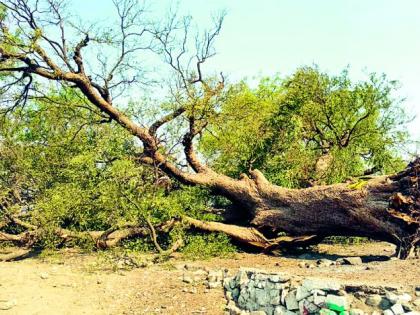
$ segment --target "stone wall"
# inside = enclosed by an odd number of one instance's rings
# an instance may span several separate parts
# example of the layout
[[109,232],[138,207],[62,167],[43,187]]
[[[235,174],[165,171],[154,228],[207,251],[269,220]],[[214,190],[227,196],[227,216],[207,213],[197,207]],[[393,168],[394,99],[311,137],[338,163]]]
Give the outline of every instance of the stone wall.
[[243,315],[247,314],[256,315],[291,315],[298,314],[307,315],[312,314],[333,315],[337,314],[344,315],[348,314],[353,315],[373,314],[396,315],[404,314],[419,315],[420,303],[420,287],[416,288],[414,295],[398,291],[398,288],[346,285],[331,280],[315,279],[306,279],[300,280],[294,279],[284,274],[274,273],[253,269],[240,269],[236,276],[224,278],[223,284],[228,302],[225,312],[230,315]]

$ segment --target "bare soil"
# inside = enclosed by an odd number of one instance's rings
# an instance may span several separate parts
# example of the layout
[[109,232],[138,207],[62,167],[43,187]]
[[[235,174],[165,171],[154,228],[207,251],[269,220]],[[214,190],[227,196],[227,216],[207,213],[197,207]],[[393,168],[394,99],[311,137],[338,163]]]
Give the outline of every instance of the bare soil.
[[[233,258],[190,261],[183,260],[182,256],[176,257],[165,263],[130,270],[120,269],[118,264],[113,264],[111,260],[104,259],[104,254],[86,254],[64,251],[49,257],[35,257],[13,262],[0,262],[0,303],[11,302],[15,304],[8,310],[0,310],[0,315],[61,314],[208,314],[223,314],[225,303],[222,289],[207,290],[203,280],[189,285],[182,281],[183,274],[192,272],[185,269],[185,264],[190,271],[195,268],[214,269],[227,269],[233,274],[240,267],[249,267],[288,273],[298,277],[333,278],[346,283],[378,285],[399,287],[409,292],[420,285],[420,259],[402,261],[390,259],[394,249],[388,243],[368,243],[359,245],[320,245],[317,251],[277,257],[258,254],[238,254]],[[315,264],[316,260],[321,258],[334,259],[347,256],[360,256],[365,263],[355,266],[338,266],[307,268],[298,267],[301,261]]]

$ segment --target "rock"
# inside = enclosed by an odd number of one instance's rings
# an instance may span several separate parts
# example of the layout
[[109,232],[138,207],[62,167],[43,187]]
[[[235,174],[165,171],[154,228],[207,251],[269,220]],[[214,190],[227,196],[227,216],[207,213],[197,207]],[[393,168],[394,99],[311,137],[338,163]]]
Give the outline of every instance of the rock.
[[311,291],[316,289],[328,291],[339,291],[342,287],[340,284],[336,282],[331,280],[315,279],[305,279],[302,284],[307,290]]
[[324,308],[320,310],[319,314],[322,315],[337,315],[337,313],[331,310]]
[[402,306],[405,312],[409,312],[414,311],[416,307],[411,304],[407,303],[403,303]]
[[300,314],[308,314],[306,313],[312,314],[316,314],[319,312],[320,308],[321,307],[319,307],[313,303],[312,303],[307,300],[303,300],[299,302],[299,306]]
[[316,267],[314,264],[309,264],[308,267],[310,269],[312,269]]
[[331,310],[342,312],[348,310],[349,307],[347,297],[328,294],[325,301],[326,306]]
[[269,303],[270,298],[267,293],[268,292],[263,289],[256,289],[255,294],[255,300],[258,305],[265,306]]
[[240,315],[242,314],[242,310],[236,306],[234,302],[232,301],[230,301],[226,307],[226,309],[229,313],[229,315]]
[[415,291],[415,296],[420,297],[420,291]]
[[398,295],[392,292],[387,291],[385,294],[386,299],[392,304],[393,304],[397,303],[398,299]]
[[413,301],[413,304],[416,306],[420,306],[420,299],[417,299]]
[[380,295],[376,294],[372,295],[369,295],[366,299],[365,303],[370,306],[377,307],[381,303],[382,299],[382,297]]
[[318,289],[313,289],[315,290],[311,290],[311,294],[314,295],[319,295],[326,296],[326,292],[323,291]]
[[288,293],[285,298],[285,302],[287,309],[292,311],[294,310],[298,310],[299,308],[298,302],[296,298],[296,291],[292,291]]
[[285,301],[286,297],[288,293],[288,289],[283,289],[281,292],[280,296],[280,300],[281,304],[285,305],[286,302]]
[[298,286],[297,288],[296,295],[296,300],[299,301],[300,301],[310,296],[311,294],[311,293],[306,287],[302,286]]
[[326,297],[324,296],[314,295],[313,303],[318,306],[324,306],[326,299]]
[[362,259],[359,257],[345,257],[343,258],[337,259],[336,262],[337,264],[346,265],[359,265],[363,264]]
[[307,263],[305,262],[299,262],[298,265],[300,268],[307,268]]
[[192,294],[193,294],[197,293],[197,288],[193,287],[189,289],[191,290],[187,291]]
[[277,306],[274,310],[273,315],[286,315],[288,311],[284,306]]
[[233,300],[232,292],[228,291],[225,293],[225,296],[228,301]]
[[364,315],[364,311],[360,309],[351,309],[349,313],[351,315]]
[[211,281],[207,282],[207,288],[210,289],[214,289],[220,287],[221,287],[221,283],[219,282],[209,282]]
[[379,307],[383,310],[389,309],[392,305],[392,303],[386,298],[382,297],[382,298],[379,304]]
[[321,259],[317,261],[318,268],[319,267],[328,267],[335,264],[335,262],[331,260],[327,259]]
[[16,300],[8,300],[6,301],[0,300],[0,310],[9,310],[16,306],[17,304]]
[[410,302],[412,299],[411,295],[408,294],[408,293],[404,293],[400,295],[398,295],[397,303],[403,304],[406,303]]
[[193,283],[193,281],[192,277],[184,273],[182,279],[182,281],[189,284]]
[[394,304],[391,308],[392,312],[396,315],[404,314],[405,313],[403,308],[401,304],[397,303],[398,304]]
[[41,279],[45,279],[44,280],[49,278],[49,274],[45,272],[43,273],[41,273],[40,276]]
[[207,272],[201,269],[199,270],[197,270],[193,272],[194,281],[198,281],[203,280],[207,277]]
[[420,312],[414,311],[410,311],[412,312],[408,312],[403,315],[420,315]]
[[385,310],[384,309],[383,315],[394,315],[393,311],[389,309]]
[[235,278],[236,282],[239,286],[241,286],[248,283],[249,281],[249,279],[246,271],[244,270],[239,270]]
[[213,271],[209,271],[207,279],[210,282],[218,282],[222,283],[224,276],[223,271],[221,270],[215,270]]
[[266,315],[268,314],[264,311],[252,311],[248,314],[253,315]]

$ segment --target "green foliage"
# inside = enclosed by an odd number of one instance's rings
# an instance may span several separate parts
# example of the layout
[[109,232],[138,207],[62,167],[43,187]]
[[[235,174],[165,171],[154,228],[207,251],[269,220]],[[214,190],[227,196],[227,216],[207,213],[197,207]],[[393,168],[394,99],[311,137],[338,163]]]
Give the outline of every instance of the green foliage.
[[352,176],[359,176],[369,169],[382,173],[390,173],[404,167],[397,147],[407,141],[407,134],[403,128],[408,119],[398,101],[391,96],[397,86],[396,82],[387,80],[385,76],[371,75],[367,81],[351,82],[346,71],[337,76],[329,76],[315,67],[303,67],[286,79],[263,79],[257,87],[252,89],[243,82],[231,88],[210,129],[203,137],[200,143],[200,149],[214,168],[231,176],[237,176],[254,168],[262,170],[270,180],[280,185],[288,187],[303,187],[316,183],[331,183],[340,182]]
[[186,239],[186,246],[182,250],[182,251],[186,258],[193,259],[193,260],[200,259],[208,259],[214,257],[232,257],[237,250],[235,246],[231,242],[228,236],[224,234],[219,233],[205,234],[198,233],[196,234],[189,234]]
[[[131,136],[117,124],[102,123],[103,119],[100,114],[72,90],[56,93],[52,92],[48,101],[42,100],[28,104],[25,108],[18,109],[7,117],[1,129],[0,151],[2,156],[0,160],[0,186],[21,191],[23,208],[29,210],[31,215],[31,223],[41,227],[39,247],[54,248],[61,246],[62,240],[58,238],[54,232],[57,228],[65,228],[77,232],[103,230],[128,224],[137,224],[146,226],[146,218],[154,225],[185,214],[199,218],[205,216],[201,212],[208,207],[208,192],[203,189],[183,186],[171,180],[155,169],[137,163],[133,158],[134,152],[142,152]],[[87,237],[68,244],[86,248],[92,248],[92,241]],[[138,241],[126,246],[151,249],[149,241]],[[164,248],[171,245],[172,238],[159,240]],[[65,101],[67,106],[60,106]]]

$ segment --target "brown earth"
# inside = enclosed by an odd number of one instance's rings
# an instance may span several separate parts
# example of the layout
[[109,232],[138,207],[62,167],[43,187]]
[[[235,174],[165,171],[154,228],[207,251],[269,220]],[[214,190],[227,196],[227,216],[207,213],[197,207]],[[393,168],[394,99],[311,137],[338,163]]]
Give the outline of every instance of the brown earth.
[[[232,274],[240,267],[249,267],[284,272],[299,277],[333,278],[346,283],[379,285],[400,287],[409,292],[414,290],[414,286],[420,286],[420,260],[390,260],[389,256],[393,253],[393,247],[386,243],[369,243],[358,245],[319,245],[317,251],[307,253],[302,256],[283,256],[279,257],[256,254],[237,254],[234,258],[191,261],[184,261],[181,256],[173,258],[168,262],[142,268],[122,269],[121,261],[107,254],[83,254],[72,251],[63,251],[47,257],[35,257],[13,262],[0,262],[0,309],[0,315],[63,314],[222,314],[225,304],[222,289],[207,290],[203,281],[199,281],[194,284],[188,284],[182,281],[183,274],[192,274],[192,269],[228,269]],[[307,268],[298,267],[300,262],[315,263],[318,258],[336,259],[345,256],[361,256],[365,263],[357,266],[338,266]],[[7,302],[12,303],[12,307],[6,311],[1,309]]]

